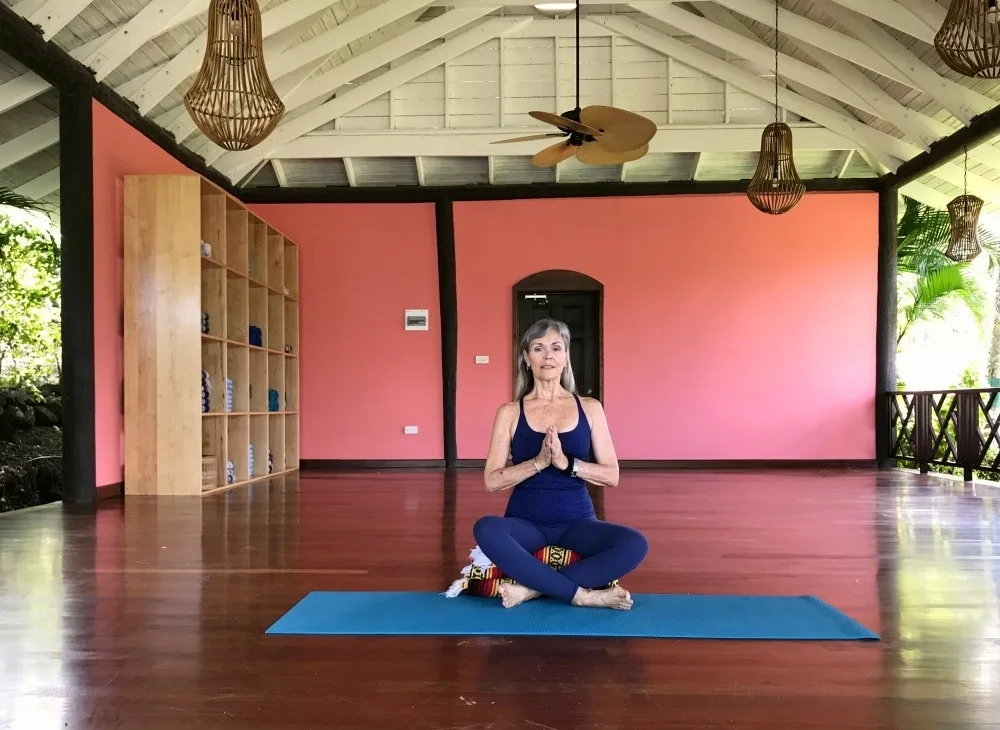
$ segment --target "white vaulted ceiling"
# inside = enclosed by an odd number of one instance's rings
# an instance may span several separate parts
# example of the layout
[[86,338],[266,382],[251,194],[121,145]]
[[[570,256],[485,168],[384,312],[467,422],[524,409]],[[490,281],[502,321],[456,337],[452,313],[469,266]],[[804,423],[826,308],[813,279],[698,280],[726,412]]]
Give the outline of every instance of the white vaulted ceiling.
[[[552,170],[532,167],[530,156],[552,141],[491,145],[497,140],[550,129],[528,117],[530,109],[562,112],[575,107],[574,16],[540,11],[528,0],[500,3],[483,0],[261,0],[268,70],[289,111],[271,138],[249,152],[225,153],[198,132],[181,100],[201,64],[209,0],[0,0],[39,26],[45,36],[95,72],[98,77],[237,184],[256,187],[496,185],[563,182],[633,182],[747,179],[754,173],[763,125],[773,120],[774,6],[772,0],[652,0],[582,1],[581,104],[610,104],[644,114],[660,127],[647,156],[623,166],[590,167],[571,160]],[[946,13],[946,0],[780,0],[780,114],[793,127],[797,168],[802,178],[873,177],[891,171],[1000,101],[998,81],[962,78],[941,62],[931,42]],[[0,52],[0,183],[38,197],[58,197],[58,97],[46,83]],[[969,151],[968,189],[986,199],[988,210],[1000,210],[1000,149],[991,141]],[[905,193],[941,208],[963,188],[961,158],[906,186]]]

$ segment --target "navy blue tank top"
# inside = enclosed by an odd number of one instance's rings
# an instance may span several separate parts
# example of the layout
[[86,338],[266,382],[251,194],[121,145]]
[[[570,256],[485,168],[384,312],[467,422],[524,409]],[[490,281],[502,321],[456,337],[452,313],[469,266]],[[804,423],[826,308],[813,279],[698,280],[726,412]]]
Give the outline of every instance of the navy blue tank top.
[[[506,516],[517,517],[536,523],[551,525],[567,523],[579,519],[595,517],[595,510],[584,481],[580,478],[571,476],[551,465],[514,487],[505,512]],[[529,426],[525,417],[523,397],[520,402],[520,413],[511,446],[512,463],[518,464],[535,458],[540,452],[546,433],[536,431]],[[575,428],[559,435],[563,452],[569,457],[575,457],[582,460],[589,460],[591,452],[591,431],[579,397],[575,395],[578,413],[578,422]]]

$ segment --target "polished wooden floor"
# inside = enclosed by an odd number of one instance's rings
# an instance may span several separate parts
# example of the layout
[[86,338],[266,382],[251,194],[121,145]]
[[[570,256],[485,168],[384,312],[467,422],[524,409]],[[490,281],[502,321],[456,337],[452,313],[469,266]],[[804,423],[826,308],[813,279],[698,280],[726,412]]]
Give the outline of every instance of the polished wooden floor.
[[624,472],[620,487],[598,500],[606,518],[643,529],[650,541],[649,558],[625,584],[631,591],[816,594],[882,634],[880,643],[825,643],[543,639],[268,637],[262,632],[307,591],[321,589],[444,589],[465,562],[476,517],[503,509],[504,496],[484,494],[479,472],[462,470],[457,476],[434,472],[312,474],[196,499],[138,499],[87,509],[56,505],[0,516],[0,729],[361,728],[566,730],[570,728],[1000,728],[1000,490],[900,472]]

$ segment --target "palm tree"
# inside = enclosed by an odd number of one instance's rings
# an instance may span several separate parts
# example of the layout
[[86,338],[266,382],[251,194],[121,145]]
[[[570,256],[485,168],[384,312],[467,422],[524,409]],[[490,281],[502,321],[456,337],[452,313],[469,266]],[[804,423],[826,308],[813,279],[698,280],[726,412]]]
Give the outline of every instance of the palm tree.
[[25,196],[21,195],[6,187],[0,186],[0,207],[7,206],[23,210],[38,211],[43,211],[47,208],[44,203]]
[[[987,313],[985,294],[973,275],[969,263],[952,261],[945,254],[951,233],[950,218],[948,212],[932,208],[905,196],[905,208],[897,226],[897,266],[899,278],[901,308],[897,336],[897,345],[916,322],[932,318],[943,318],[955,302],[962,302],[981,325]],[[980,242],[991,272],[1000,266],[1000,242],[985,227],[980,226]]]

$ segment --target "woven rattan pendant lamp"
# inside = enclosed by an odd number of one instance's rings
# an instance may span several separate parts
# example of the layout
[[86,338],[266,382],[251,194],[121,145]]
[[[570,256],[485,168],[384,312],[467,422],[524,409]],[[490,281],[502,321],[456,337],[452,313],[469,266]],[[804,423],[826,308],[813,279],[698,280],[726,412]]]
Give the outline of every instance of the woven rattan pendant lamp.
[[746,192],[750,201],[758,210],[770,214],[782,214],[792,209],[802,198],[805,188],[798,175],[794,164],[792,132],[788,125],[778,120],[778,0],[775,0],[775,37],[774,41],[775,59],[775,122],[768,124],[763,131],[758,164]]
[[978,78],[1000,78],[1000,0],[952,0],[944,21],[934,39],[935,48],[944,62],[955,71],[969,77]]
[[976,258],[982,250],[978,239],[979,217],[984,201],[976,196],[968,194],[967,185],[967,176],[968,156],[966,147],[965,152],[965,167],[964,194],[953,199],[947,206],[951,225],[951,232],[949,245],[944,254],[950,259],[957,262],[967,262]]
[[185,105],[199,129],[212,141],[224,149],[234,151],[247,150],[257,145],[271,133],[284,114],[286,108],[270,82],[264,63],[261,15],[257,0],[211,0],[208,13],[207,47],[201,68],[191,88],[184,96]]

